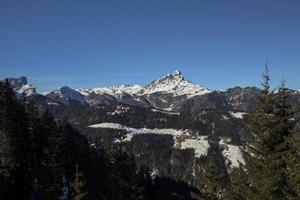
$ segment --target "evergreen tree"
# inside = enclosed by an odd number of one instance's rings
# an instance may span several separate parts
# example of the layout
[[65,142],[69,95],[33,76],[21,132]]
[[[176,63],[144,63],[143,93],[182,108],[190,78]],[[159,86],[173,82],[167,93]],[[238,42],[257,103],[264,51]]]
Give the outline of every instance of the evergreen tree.
[[295,124],[296,124],[295,117],[295,113],[289,101],[290,94],[290,90],[286,87],[284,78],[281,83],[276,96],[275,110],[274,112],[277,120],[276,123],[276,129],[280,134],[281,143],[276,149],[282,153],[281,163],[284,168],[283,170],[286,177],[286,194],[285,194],[288,199],[300,199],[300,190],[299,186],[300,182],[300,154],[299,156],[300,148],[300,137],[298,132],[294,132]]
[[76,163],[76,170],[74,179],[71,185],[72,189],[72,193],[71,198],[73,200],[82,200],[87,199],[87,192],[85,192],[86,190],[86,181],[83,179],[85,179],[82,173],[79,169],[79,165],[80,164]]
[[255,191],[253,189],[250,182],[249,177],[246,171],[247,170],[245,166],[241,165],[240,165],[238,169],[230,174],[231,180],[229,191],[229,195],[228,196],[230,200],[243,200],[254,199],[253,195]]
[[232,190],[234,191],[238,191],[237,195],[233,195],[238,197],[242,195],[244,199],[264,199],[268,200],[283,199],[295,199],[295,194],[293,188],[289,183],[289,159],[295,155],[290,142],[292,135],[293,121],[291,120],[293,117],[293,113],[288,102],[288,90],[283,83],[279,89],[275,99],[270,93],[270,87],[269,82],[270,78],[267,65],[266,67],[266,71],[263,76],[263,87],[262,94],[258,100],[257,108],[250,114],[249,121],[249,129],[254,136],[254,142],[245,146],[244,157],[247,165],[241,168],[245,171],[240,171],[239,176],[239,180],[235,183],[241,183]]
[[18,101],[15,93],[8,80],[7,79],[4,83],[0,83],[0,168],[1,190],[3,187],[3,191],[0,192],[6,194],[7,198],[18,199],[29,199],[31,191],[29,177],[29,167],[30,165],[28,157],[29,157],[29,150],[28,145],[29,141],[28,132],[28,126],[26,116],[26,112],[24,107],[22,103]]
[[111,193],[111,198],[115,200],[120,200],[124,199],[129,200],[138,200],[143,199],[143,189],[139,182],[137,170],[133,156],[128,155],[125,151],[124,147],[125,143],[124,144],[125,135],[121,133],[118,139],[118,143],[113,146],[112,152],[112,156],[111,160],[112,166],[112,171],[109,179],[110,183],[109,189]]
[[208,157],[203,169],[203,173],[200,177],[197,186],[198,191],[199,189],[199,194],[194,194],[195,198],[200,199],[210,200],[214,200],[227,199],[226,188],[227,187],[226,183],[228,179],[228,178],[225,166],[222,167],[222,163],[219,162],[217,153],[221,152],[220,151],[218,146],[214,145],[209,149]]
[[84,136],[79,134],[69,123],[65,121],[64,123],[59,124],[59,134],[61,137],[61,154],[60,156],[62,159],[63,170],[65,182],[64,180],[64,187],[69,191],[71,190],[69,182],[70,183],[73,179],[73,177],[76,172],[76,166],[77,164],[81,166],[81,169],[84,174],[87,174],[87,166],[89,150],[88,143],[85,137]]
[[298,130],[294,135],[292,143],[294,149],[295,147],[293,156],[289,158],[290,169],[289,174],[289,183],[293,188],[294,193],[295,191],[295,195],[299,200],[300,196],[300,186],[299,188],[300,182],[300,133]]
[[40,132],[41,140],[39,146],[40,152],[38,156],[39,165],[38,168],[38,184],[37,199],[46,199],[44,200],[58,199],[62,196],[63,176],[63,163],[61,155],[62,150],[62,138],[59,133],[57,125],[54,119],[48,111],[43,114],[41,118],[41,134]]
[[150,172],[150,168],[144,165],[140,165],[142,166],[139,168],[138,176],[139,180],[139,185],[141,185],[144,189],[144,199],[147,200],[152,200],[154,198],[153,189],[154,191],[153,185],[153,181]]
[[103,199],[110,199],[111,192],[109,189],[109,183],[110,185],[109,178],[112,170],[111,163],[111,157],[105,149],[101,141],[100,140],[96,140],[91,146],[90,144],[90,152],[89,157],[87,178],[88,180],[87,185],[88,183],[88,199],[102,200]]

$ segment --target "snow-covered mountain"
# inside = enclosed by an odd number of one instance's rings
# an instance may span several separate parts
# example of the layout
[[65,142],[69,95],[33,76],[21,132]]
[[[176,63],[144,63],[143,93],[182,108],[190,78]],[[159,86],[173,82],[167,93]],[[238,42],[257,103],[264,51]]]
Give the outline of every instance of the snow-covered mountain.
[[87,105],[87,103],[84,96],[79,92],[66,86],[64,86],[57,89],[46,95],[46,97],[54,101],[57,101],[64,104],[71,104],[73,103],[83,105]]
[[210,91],[207,89],[184,79],[184,78],[180,71],[176,69],[176,71],[150,83],[150,84],[143,87],[139,85],[126,85],[107,87],[88,89],[77,89],[82,95],[87,96],[94,94],[99,95],[107,94],[113,96],[117,98],[121,98],[125,95],[137,96],[141,96],[153,94],[157,93],[164,94],[172,94],[173,97],[182,96],[186,96],[186,98],[209,93]]
[[82,95],[87,96],[93,94],[106,94],[119,98],[127,94],[132,95],[137,94],[143,87],[139,85],[134,85],[133,84],[129,85],[114,86],[108,87],[110,86],[100,88],[86,89],[78,89],[76,90],[82,94]]
[[[17,94],[20,95],[25,96],[29,96],[37,94],[36,91],[36,87],[33,86],[29,84],[28,85],[27,78],[23,76],[20,77],[14,78],[7,78],[7,79],[10,83],[14,89]],[[5,79],[0,82],[7,80]]]
[[206,94],[210,92],[209,90],[205,88],[186,80],[185,80],[183,76],[179,70],[176,70],[176,71],[170,74],[168,74],[160,79],[154,81],[148,85],[138,92],[138,95],[147,95],[151,94],[158,93],[172,94],[173,97],[181,96],[185,95],[187,99],[194,96]]
[[81,89],[72,89],[67,87],[63,87],[54,91],[47,95],[49,97],[53,100],[59,101],[63,103],[67,102],[69,103],[68,99],[79,102],[79,104],[85,105],[85,103],[89,104],[90,106],[109,105],[119,102],[147,107],[152,107],[160,109],[171,110],[175,107],[178,107],[182,102],[191,97],[204,95],[212,92],[207,89],[184,79],[184,78],[180,71],[176,69],[176,71],[150,83],[144,87],[135,84],[117,86]]
[[[145,86],[135,85],[134,84],[117,86],[81,89],[73,89],[66,86],[57,89],[49,93],[42,95],[45,97],[53,101],[67,105],[78,105],[94,107],[105,106],[120,103],[151,108],[166,111],[179,112],[183,110],[195,111],[203,109],[226,109],[236,111],[246,112],[255,105],[255,100],[261,91],[258,88],[252,87],[241,88],[237,87],[222,91],[213,91],[185,79],[180,70],[174,72],[166,75],[159,79],[153,81],[149,84]],[[26,77],[22,77],[18,78],[9,78],[10,81],[17,93],[26,96],[32,96],[36,94],[35,87],[27,83]],[[300,92],[294,90],[293,95],[293,102],[300,102]]]

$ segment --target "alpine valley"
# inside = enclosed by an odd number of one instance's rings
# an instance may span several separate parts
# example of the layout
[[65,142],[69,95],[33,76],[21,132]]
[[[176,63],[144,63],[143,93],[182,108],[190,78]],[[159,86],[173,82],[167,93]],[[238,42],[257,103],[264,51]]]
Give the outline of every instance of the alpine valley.
[[[36,106],[41,113],[48,109],[55,118],[62,121],[66,120],[82,133],[88,137],[91,146],[95,141],[100,140],[107,145],[118,142],[118,137],[121,133],[125,135],[126,151],[134,156],[138,166],[147,165],[151,170],[151,177],[166,177],[172,181],[184,183],[189,187],[193,187],[203,172],[203,166],[211,155],[218,160],[218,167],[225,173],[229,175],[238,168],[240,163],[245,164],[242,156],[241,145],[243,141],[250,141],[254,138],[247,132],[245,121],[249,112],[254,108],[257,98],[260,94],[260,89],[253,87],[236,87],[225,90],[211,90],[185,79],[181,72],[177,70],[145,86],[135,85],[126,85],[88,89],[84,88],[75,89],[63,86],[49,93],[39,94],[34,86],[28,84],[25,77],[9,79],[19,97]],[[290,101],[294,107],[300,107],[300,91],[291,90]],[[175,195],[184,196],[184,192]]]

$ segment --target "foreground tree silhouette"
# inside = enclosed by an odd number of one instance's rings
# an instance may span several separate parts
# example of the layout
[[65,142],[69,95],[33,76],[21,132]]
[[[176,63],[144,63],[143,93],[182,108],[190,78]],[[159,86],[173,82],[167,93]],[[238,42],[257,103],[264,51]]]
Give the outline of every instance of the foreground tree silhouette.
[[79,168],[79,164],[77,163],[76,163],[76,170],[74,179],[71,185],[73,191],[71,197],[72,200],[82,200],[87,199],[87,195],[88,193],[86,191],[86,182],[82,172],[81,172]]
[[30,171],[29,166],[31,166],[29,156],[29,133],[25,109],[23,105],[18,101],[13,89],[7,79],[4,83],[0,82],[0,193],[10,199],[22,199],[30,197],[31,188],[30,187]]
[[220,156],[221,152],[221,151],[218,145],[216,144],[210,144],[213,145],[209,148],[208,153],[207,160],[203,168],[203,173],[199,178],[197,185],[197,189],[199,190],[199,193],[195,193],[193,194],[194,198],[201,200],[203,199],[208,200],[212,200],[227,199],[227,195],[226,191],[228,180],[228,175],[226,171],[226,167],[220,167],[224,165],[224,163],[223,162],[222,164],[220,159],[216,159]]
[[112,171],[109,180],[109,189],[112,193],[112,199],[119,200],[125,199],[128,200],[139,200],[144,199],[144,194],[143,196],[144,188],[140,185],[139,180],[139,176],[135,162],[134,157],[128,154],[125,150],[125,134],[120,133],[118,137],[118,141],[113,147],[111,151],[111,167]]
[[233,189],[233,194],[231,198],[236,199],[264,199],[268,200],[283,199],[297,199],[297,196],[294,185],[290,181],[290,169],[295,165],[290,163],[290,160],[295,160],[295,153],[296,149],[292,143],[294,122],[293,120],[294,116],[292,108],[288,102],[289,93],[283,80],[281,86],[278,90],[276,96],[271,95],[269,82],[270,80],[268,66],[266,66],[266,70],[263,76],[263,87],[261,96],[259,97],[256,109],[249,115],[248,122],[250,131],[254,136],[254,143],[248,144],[245,145],[244,157],[246,162],[246,166],[242,166],[238,173],[238,177],[232,179]]

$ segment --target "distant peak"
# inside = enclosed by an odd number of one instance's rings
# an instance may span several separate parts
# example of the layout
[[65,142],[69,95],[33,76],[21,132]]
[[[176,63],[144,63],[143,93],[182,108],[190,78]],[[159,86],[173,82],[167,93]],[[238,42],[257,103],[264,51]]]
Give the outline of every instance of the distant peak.
[[176,69],[178,70],[176,70],[171,74],[180,75],[182,74],[180,70]]
[[182,71],[176,70],[173,72],[174,73],[168,74],[163,78],[171,79],[180,80],[184,80],[184,78],[181,72]]
[[27,82],[27,78],[25,76],[22,76],[18,77],[10,77],[6,78],[0,82],[5,82],[3,81],[8,80],[10,83],[11,85],[12,83],[13,87],[22,87],[20,86],[29,84]]
[[70,87],[66,86],[62,86],[57,89],[59,90],[72,90]]

